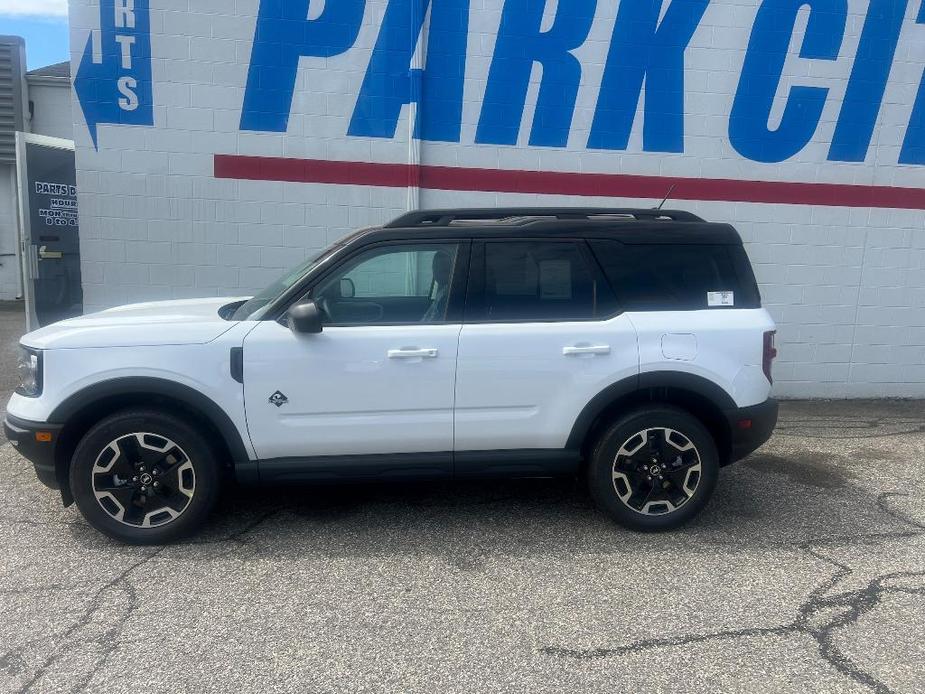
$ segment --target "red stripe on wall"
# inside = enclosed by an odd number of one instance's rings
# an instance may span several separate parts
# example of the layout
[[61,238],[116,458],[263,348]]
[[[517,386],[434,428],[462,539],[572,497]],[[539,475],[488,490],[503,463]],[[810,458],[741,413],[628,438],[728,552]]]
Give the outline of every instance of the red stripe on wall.
[[228,155],[214,155],[215,177],[228,179],[402,187],[417,185],[423,189],[490,192],[661,199],[673,185],[672,200],[741,202],[909,209],[925,209],[925,189],[919,188],[842,184],[782,182],[724,179],[687,178],[622,174],[576,173],[453,167]]

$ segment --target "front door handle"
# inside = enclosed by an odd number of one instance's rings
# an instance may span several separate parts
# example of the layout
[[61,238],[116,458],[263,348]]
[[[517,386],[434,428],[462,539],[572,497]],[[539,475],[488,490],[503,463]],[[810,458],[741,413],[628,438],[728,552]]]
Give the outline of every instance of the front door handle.
[[435,348],[413,349],[410,348],[406,349],[393,349],[388,351],[388,358],[393,359],[435,358],[438,356],[438,350]]
[[582,346],[568,346],[563,348],[563,355],[567,356],[582,355],[605,355],[610,353],[611,349],[609,345],[586,345]]

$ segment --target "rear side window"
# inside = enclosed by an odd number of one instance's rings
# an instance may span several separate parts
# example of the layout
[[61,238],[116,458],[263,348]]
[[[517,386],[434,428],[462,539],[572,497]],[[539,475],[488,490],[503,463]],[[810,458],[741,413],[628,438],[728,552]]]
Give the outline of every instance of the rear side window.
[[586,320],[605,317],[615,312],[615,302],[611,290],[599,275],[584,247],[575,242],[534,241],[485,242],[484,287],[481,309],[474,318],[492,321],[553,321]]
[[694,310],[712,308],[760,308],[760,298],[755,280],[744,247],[733,245],[626,244],[607,240],[591,240],[590,244],[610,283],[622,309],[630,311],[677,310]]

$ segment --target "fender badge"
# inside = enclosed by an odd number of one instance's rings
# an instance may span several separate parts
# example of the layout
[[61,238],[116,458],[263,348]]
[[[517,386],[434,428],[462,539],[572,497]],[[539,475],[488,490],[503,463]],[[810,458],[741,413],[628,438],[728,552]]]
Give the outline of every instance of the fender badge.
[[278,408],[287,403],[288,403],[288,399],[281,391],[277,391],[271,395],[268,400],[269,403],[274,405]]

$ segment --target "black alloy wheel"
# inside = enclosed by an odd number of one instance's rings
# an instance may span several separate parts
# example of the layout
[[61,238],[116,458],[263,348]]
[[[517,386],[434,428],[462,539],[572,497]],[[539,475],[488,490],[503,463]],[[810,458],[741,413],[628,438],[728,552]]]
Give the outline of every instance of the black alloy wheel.
[[588,471],[589,488],[598,507],[620,524],[636,530],[663,530],[677,527],[693,518],[706,504],[712,494],[718,478],[719,460],[715,441],[701,421],[687,411],[668,405],[650,405],[631,412],[612,424],[599,438],[589,460]]
[[133,527],[150,528],[174,521],[187,509],[196,492],[196,477],[193,465],[185,451],[172,440],[152,433],[141,432],[124,435],[109,443],[99,454],[92,470],[92,484],[94,495],[100,506],[116,521]]
[[188,415],[182,419],[161,410],[127,410],[108,416],[89,430],[77,446],[71,462],[70,475],[71,488],[78,508],[91,525],[108,536],[132,544],[162,544],[190,534],[202,525],[217,500],[221,478],[215,454],[215,445],[195,425],[196,420]]
[[644,515],[659,515],[677,510],[693,497],[700,482],[702,465],[699,453],[695,445],[680,432],[666,427],[647,428],[634,434],[623,443],[613,461],[613,481],[614,489],[621,501],[630,509]]

